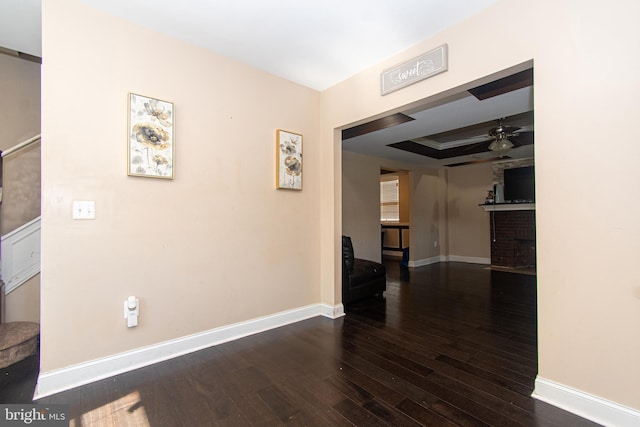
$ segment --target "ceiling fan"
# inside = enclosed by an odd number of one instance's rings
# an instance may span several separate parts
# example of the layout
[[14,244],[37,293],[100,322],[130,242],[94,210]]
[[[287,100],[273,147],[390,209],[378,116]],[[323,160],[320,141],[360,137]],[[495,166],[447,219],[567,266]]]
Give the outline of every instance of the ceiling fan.
[[[533,110],[513,115],[470,125],[401,142],[390,144],[389,146],[440,160],[458,157],[480,155],[484,153],[492,153],[504,158],[511,149],[534,144],[533,117]],[[521,149],[517,155],[521,155]]]
[[[516,116],[497,119],[497,126],[492,128],[482,136],[467,139],[471,144],[466,147],[465,152],[481,153],[489,151],[503,157],[512,149],[522,146],[533,144],[533,132],[532,127],[527,120],[522,120],[522,117]],[[506,124],[505,121],[512,121],[512,119],[523,127]],[[488,122],[483,125],[488,126],[492,122]]]
[[502,156],[512,148],[515,146],[512,140],[516,138],[520,135],[517,131],[521,129],[520,127],[512,126],[503,124],[503,118],[498,120],[498,126],[491,129],[488,133],[489,137],[493,138],[493,141],[488,145],[488,150],[496,152]]

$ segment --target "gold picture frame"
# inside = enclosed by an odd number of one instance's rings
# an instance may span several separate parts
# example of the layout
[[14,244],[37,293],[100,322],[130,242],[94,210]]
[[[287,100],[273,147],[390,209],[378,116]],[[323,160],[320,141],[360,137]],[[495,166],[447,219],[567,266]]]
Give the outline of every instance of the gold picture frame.
[[128,176],[136,176],[169,179],[174,179],[174,152],[175,148],[174,127],[174,107],[173,103],[132,93],[128,94]]
[[276,189],[302,190],[302,175],[303,135],[292,132],[278,129],[276,133]]

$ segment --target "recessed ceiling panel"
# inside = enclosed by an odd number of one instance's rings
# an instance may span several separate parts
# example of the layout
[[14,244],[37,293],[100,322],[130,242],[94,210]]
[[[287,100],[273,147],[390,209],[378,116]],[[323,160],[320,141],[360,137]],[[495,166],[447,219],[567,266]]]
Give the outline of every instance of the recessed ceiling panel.
[[433,141],[442,144],[473,138],[481,137],[488,138],[488,134],[490,130],[498,125],[498,120],[502,119],[503,124],[528,130],[533,125],[533,111],[529,111],[524,113],[519,114],[484,122],[478,123],[447,131],[429,135],[412,140],[416,142]]
[[469,90],[470,93],[480,100],[484,100],[489,98],[507,93],[512,91],[533,85],[533,68],[528,69],[523,71],[494,81],[474,88]]
[[401,113],[397,113],[353,127],[342,130],[342,139],[344,140],[369,133],[388,128],[414,120],[412,117]]

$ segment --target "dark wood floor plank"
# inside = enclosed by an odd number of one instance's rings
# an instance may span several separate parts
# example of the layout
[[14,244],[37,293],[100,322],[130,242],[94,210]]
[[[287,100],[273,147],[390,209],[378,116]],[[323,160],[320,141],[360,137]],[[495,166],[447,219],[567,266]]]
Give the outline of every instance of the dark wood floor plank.
[[459,381],[454,379],[439,372],[436,372],[428,378],[432,381],[442,386],[447,389],[454,389],[461,394],[479,404],[486,407],[489,407],[510,419],[516,423],[521,422],[527,425],[535,424],[535,414],[514,404],[509,397],[513,397],[516,399],[520,396],[510,396],[505,399],[502,397],[487,392],[485,388],[477,388],[464,381]]
[[[444,417],[433,411],[409,399],[405,399],[396,405],[396,408],[423,425],[434,425],[446,427],[452,427],[462,425],[459,423],[455,423],[449,419]],[[473,425],[478,425],[475,419]]]
[[383,421],[392,426],[399,426],[416,427],[421,425],[411,417],[395,408],[387,406],[382,402],[373,399],[361,405],[367,410]]
[[480,404],[466,395],[456,391],[447,388],[436,382],[431,381],[429,377],[434,371],[428,370],[421,373],[416,372],[407,367],[403,366],[403,361],[398,360],[393,362],[371,351],[359,347],[351,351],[355,354],[388,371],[408,382],[447,402],[480,420],[484,422],[491,423],[502,426],[518,425],[503,414],[497,412],[489,405]]
[[336,410],[352,423],[357,426],[366,426],[377,427],[388,426],[391,425],[381,420],[372,413],[349,399],[344,399],[333,406]]
[[370,394],[392,406],[395,406],[406,399],[405,395],[387,386],[373,378],[371,376],[360,371],[347,364],[343,363],[340,368],[341,374],[345,379],[369,392]]
[[339,426],[348,426],[353,425],[332,407],[347,397],[326,381],[317,381],[314,377],[304,376],[298,377],[288,377],[283,380],[283,387],[286,386],[289,393],[295,394],[305,402],[304,409],[314,421],[313,425],[321,425],[330,427]]
[[[402,364],[419,373],[421,369],[416,369],[415,366],[429,369],[435,372],[439,372],[491,394],[506,401],[520,403],[523,409],[532,409],[532,400],[528,397],[532,390],[523,387],[521,395],[508,387],[518,388],[518,384],[477,369],[473,370],[469,367],[466,371],[456,368],[455,360],[445,356],[439,356],[433,359],[421,353],[412,351],[403,346],[391,346],[369,339],[366,343],[362,343],[361,346],[369,347],[379,355],[390,360],[405,360]],[[451,364],[444,363],[439,359],[442,357]],[[398,356],[390,356],[391,352]]]
[[300,411],[297,406],[289,402],[289,400],[275,387],[271,386],[260,390],[257,393],[273,411],[279,419],[286,423],[293,419]]
[[360,357],[345,352],[344,357],[345,362],[352,366],[353,368],[363,372],[390,388],[409,397],[408,399],[437,414],[436,419],[440,415],[449,420],[453,420],[460,425],[485,425],[484,423],[446,402],[442,401],[437,397],[416,385],[397,376],[393,373],[382,368]]
[[[530,385],[524,385],[497,374],[485,370],[471,364],[454,359],[444,355],[440,355],[435,359],[442,364],[438,370],[451,376],[458,377],[466,373],[478,379],[494,385],[501,392],[507,392],[511,391],[520,395],[528,397],[533,391]],[[524,399],[530,402],[529,398]]]

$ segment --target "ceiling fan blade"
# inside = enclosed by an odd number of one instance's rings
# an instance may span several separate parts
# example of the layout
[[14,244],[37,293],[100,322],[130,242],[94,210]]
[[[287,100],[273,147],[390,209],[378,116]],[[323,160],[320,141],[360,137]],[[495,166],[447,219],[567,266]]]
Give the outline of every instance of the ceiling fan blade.
[[500,125],[498,126],[493,128],[489,130],[488,135],[492,137],[496,137],[500,134],[506,134],[507,136],[511,136],[511,134],[516,133],[518,133],[516,132],[522,128],[514,126],[506,125]]
[[534,131],[523,131],[525,132],[520,132],[513,136],[508,139],[516,146],[521,146],[534,144]]
[[465,154],[474,154],[483,152],[488,151],[488,147],[495,139],[491,138],[493,139],[486,139],[482,141],[467,145],[461,152]]

